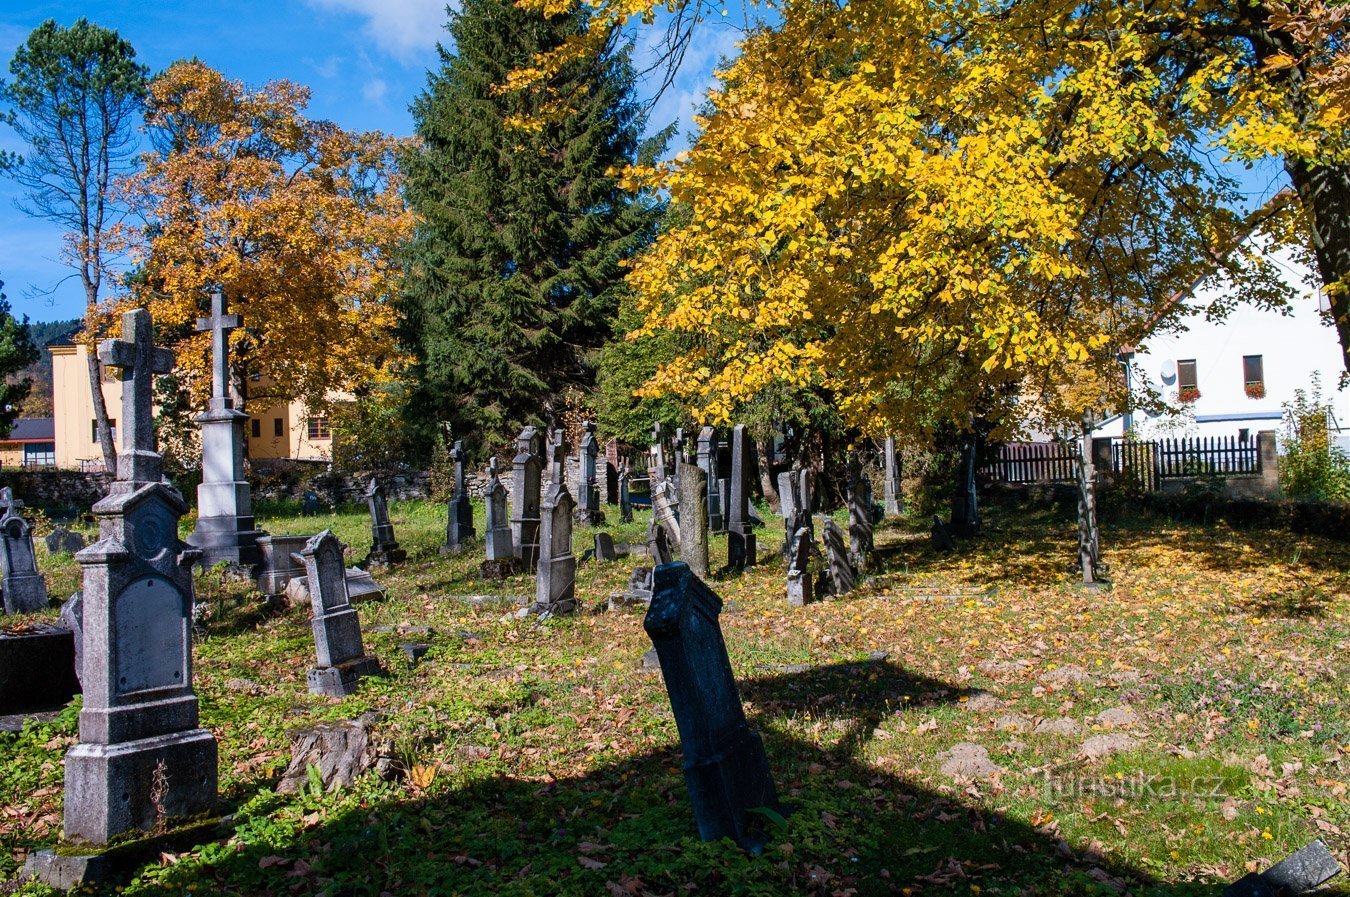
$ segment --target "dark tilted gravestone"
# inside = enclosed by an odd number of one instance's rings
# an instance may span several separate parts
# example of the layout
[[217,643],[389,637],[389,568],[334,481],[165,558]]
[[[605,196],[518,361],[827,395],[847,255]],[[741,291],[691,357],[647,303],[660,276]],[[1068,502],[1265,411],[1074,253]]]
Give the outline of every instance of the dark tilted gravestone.
[[52,532],[45,537],[45,544],[50,554],[65,553],[73,554],[83,549],[87,544],[84,536],[58,525]]
[[467,457],[462,441],[456,440],[450,452],[450,456],[454,464],[455,478],[455,491],[448,505],[448,512],[446,541],[439,551],[444,555],[456,554],[466,549],[476,538],[472,506],[466,480],[466,465]]
[[749,497],[751,486],[751,463],[749,437],[743,425],[736,425],[733,431],[732,450],[731,502],[727,524],[728,532],[728,567],[737,572],[756,563],[756,540],[749,514]]
[[707,499],[709,533],[719,534],[725,531],[725,524],[723,514],[724,508],[718,486],[719,476],[717,465],[717,435],[714,427],[703,427],[697,439],[697,465],[705,472],[708,492]]
[[543,437],[534,426],[526,426],[516,439],[516,453],[513,460],[512,516],[511,520],[513,551],[526,569],[537,564],[539,553],[540,510],[543,457]]
[[647,538],[647,555],[653,562],[653,566],[671,562],[674,558],[667,530],[653,518],[649,523]]
[[24,626],[13,632],[0,629],[0,716],[5,716],[63,708],[79,690],[75,664],[76,651],[74,633],[70,628],[40,623]]
[[856,572],[852,565],[842,529],[830,518],[825,518],[823,537],[831,595],[843,595],[853,590],[856,583]]
[[934,515],[934,521],[930,533],[930,542],[934,550],[945,553],[956,552],[956,545],[951,533],[940,517]]
[[873,548],[873,520],[874,510],[873,493],[870,480],[863,469],[860,457],[855,451],[849,456],[846,501],[849,518],[849,558],[851,566],[859,572],[867,571],[869,558]]
[[301,512],[301,516],[307,517],[318,516],[320,508],[320,502],[318,494],[311,490],[307,490],[303,493]]
[[202,450],[202,481],[198,487],[198,519],[187,542],[202,551],[201,566],[210,567],[223,562],[248,568],[262,561],[256,540],[262,533],[255,528],[250,486],[244,468],[244,430],[249,416],[235,407],[229,393],[230,379],[228,333],[242,325],[239,316],[227,314],[223,293],[217,290],[211,296],[211,317],[197,319],[196,330],[212,334],[212,394],[206,411],[198,417]]
[[50,604],[45,580],[37,568],[31,525],[16,511],[23,506],[10,496],[9,506],[0,518],[0,589],[3,593],[4,610],[8,614],[32,613],[46,609]]
[[653,486],[652,496],[653,520],[664,529],[674,550],[679,551],[681,547],[682,535],[679,511],[679,498],[672,478],[668,478]]
[[572,551],[572,538],[574,501],[566,485],[564,477],[564,449],[560,439],[552,446],[553,456],[551,483],[541,505],[540,539],[534,612],[556,615],[569,613],[576,609],[575,580],[577,561]]
[[814,593],[810,570],[810,559],[814,549],[812,530],[806,527],[801,527],[794,533],[787,574],[787,604],[793,607],[802,607],[814,601]]
[[594,536],[594,555],[599,562],[610,562],[618,560],[621,556],[616,547],[611,535],[606,532],[596,532]]
[[600,508],[600,498],[597,477],[597,461],[599,453],[599,446],[595,436],[596,428],[594,423],[586,421],[582,423],[582,434],[578,455],[579,466],[577,508],[576,513],[577,521],[586,525],[598,525],[604,522],[604,515]]
[[299,556],[306,569],[306,579],[309,586],[312,614],[312,629],[315,641],[317,664],[306,676],[311,694],[340,698],[356,692],[360,677],[379,674],[379,662],[365,653],[358,614],[350,601],[341,543],[331,531],[324,530],[307,541]]
[[486,524],[486,557],[489,562],[513,562],[515,558],[514,547],[508,514],[508,499],[505,487],[498,475],[497,459],[492,457],[489,466],[489,478],[486,496],[487,519]]
[[894,517],[899,515],[903,509],[903,503],[901,481],[901,462],[897,451],[894,436],[888,436],[885,441],[885,465],[884,502],[883,506],[885,514]]
[[293,556],[302,550],[309,537],[304,535],[264,535],[256,541],[262,557],[254,579],[260,592],[268,596],[285,594],[289,581],[305,576],[304,564]]
[[[126,832],[145,831],[212,809],[216,799],[217,753],[215,738],[198,724],[198,702],[192,689],[190,624],[194,590],[190,569],[200,554],[177,539],[178,521],[188,508],[178,491],[164,480],[152,429],[153,374],[172,369],[173,354],[153,346],[151,316],[144,309],[122,315],[123,340],[105,340],[98,351],[101,362],[120,368],[123,389],[122,438],[117,474],[107,496],[92,506],[100,527],[100,539],[76,556],[84,574],[82,677],[84,700],[79,723],[80,741],[65,758],[64,834],[67,839],[101,846]],[[72,866],[86,866],[89,858],[53,851],[27,867],[54,880],[71,881]]]
[[372,478],[365,493],[371,518],[372,534],[372,546],[366,558],[367,563],[382,564],[388,566],[403,562],[406,558],[406,552],[399,548],[389,514],[387,500],[382,486],[376,478]]
[[748,726],[720,627],[721,599],[682,563],[660,565],[655,571],[653,599],[643,624],[655,647],[680,736],[685,778],[700,836],[705,842],[729,837],[746,850],[757,853],[765,843],[760,810],[782,813],[760,736]]
[[708,491],[706,473],[695,464],[685,464],[682,469],[680,482],[681,532],[680,555],[697,577],[705,578],[709,576],[709,538],[706,505]]
[[633,511],[630,490],[631,475],[626,460],[620,469],[618,476],[618,499],[620,518],[621,522],[633,522]]
[[1263,873],[1250,873],[1227,887],[1221,897],[1293,897],[1312,891],[1336,876],[1342,871],[1337,860],[1321,840],[1316,840]]

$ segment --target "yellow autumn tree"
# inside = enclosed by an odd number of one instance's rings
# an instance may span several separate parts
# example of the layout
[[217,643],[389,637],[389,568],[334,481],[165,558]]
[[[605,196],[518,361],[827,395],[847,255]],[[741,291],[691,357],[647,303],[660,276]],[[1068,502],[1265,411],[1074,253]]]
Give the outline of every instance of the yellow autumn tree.
[[[319,408],[335,393],[359,391],[392,377],[401,362],[392,337],[397,318],[392,299],[399,274],[395,251],[411,234],[412,218],[402,200],[393,159],[398,141],[377,133],[354,133],[305,117],[308,89],[280,80],[252,90],[200,62],[177,62],[151,83],[147,122],[156,146],[141,172],[120,185],[145,225],[122,231],[137,266],[120,301],[150,308],[161,331],[177,338],[179,363],[191,392],[199,399],[210,393],[209,335],[194,332],[194,321],[209,312],[209,293],[222,288],[232,311],[243,316],[245,326],[231,335],[235,391],[244,396],[255,373],[254,398],[301,398]],[[258,382],[266,384],[266,396],[258,396]]]

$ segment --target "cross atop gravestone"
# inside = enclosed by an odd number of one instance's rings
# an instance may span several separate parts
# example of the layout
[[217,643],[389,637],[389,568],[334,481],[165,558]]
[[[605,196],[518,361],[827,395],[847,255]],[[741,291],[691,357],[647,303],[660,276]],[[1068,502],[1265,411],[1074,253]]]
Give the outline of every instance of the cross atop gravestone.
[[117,480],[138,483],[152,483],[162,481],[162,459],[155,449],[153,422],[153,376],[169,373],[175,364],[172,351],[154,346],[152,320],[148,310],[136,309],[122,315],[122,338],[105,340],[99,344],[98,356],[101,363],[120,368],[123,387],[123,447],[118,459]]
[[226,301],[221,290],[215,290],[211,297],[211,316],[207,318],[197,318],[195,329],[199,332],[210,332],[212,336],[212,408],[232,408],[233,403],[229,396],[229,360],[228,333],[243,325],[240,316],[226,313]]
[[551,466],[550,480],[553,485],[563,485],[565,481],[565,451],[561,430],[554,430],[554,438],[549,445]]
[[10,487],[0,488],[0,517],[10,513],[17,515],[26,504],[21,500],[14,498],[12,488]]

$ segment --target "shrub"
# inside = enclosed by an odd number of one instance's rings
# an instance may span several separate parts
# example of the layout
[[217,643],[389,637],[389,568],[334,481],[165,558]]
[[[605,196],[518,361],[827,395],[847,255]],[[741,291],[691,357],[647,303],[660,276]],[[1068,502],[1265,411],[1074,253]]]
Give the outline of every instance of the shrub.
[[1319,377],[1315,373],[1309,390],[1297,389],[1291,401],[1284,404],[1284,420],[1282,438],[1284,453],[1280,463],[1280,483],[1285,496],[1303,501],[1350,501],[1350,458],[1338,447],[1331,444],[1328,425],[1329,406],[1322,400]]

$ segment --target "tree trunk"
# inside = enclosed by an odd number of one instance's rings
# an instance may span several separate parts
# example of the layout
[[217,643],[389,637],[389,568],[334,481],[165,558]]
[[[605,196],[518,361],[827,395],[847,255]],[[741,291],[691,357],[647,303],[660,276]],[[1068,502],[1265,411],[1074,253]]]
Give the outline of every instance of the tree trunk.
[[1286,159],[1286,167],[1311,224],[1313,248],[1319,275],[1327,293],[1332,315],[1343,353],[1343,362],[1350,371],[1350,164],[1333,164],[1313,166],[1299,159]]
[[106,402],[102,390],[102,371],[97,352],[97,344],[89,345],[86,357],[97,436],[107,471],[115,477],[117,470],[117,451],[112,436]]
[[1095,474],[1092,453],[1091,419],[1085,415],[1082,420],[1079,448],[1079,457],[1076,465],[1078,496],[1078,556],[1084,584],[1095,584],[1099,579],[1100,550],[1099,530],[1095,498]]
[[780,502],[771,468],[771,440],[755,440],[757,455],[757,467],[763,496],[769,503],[776,514],[780,509]]

